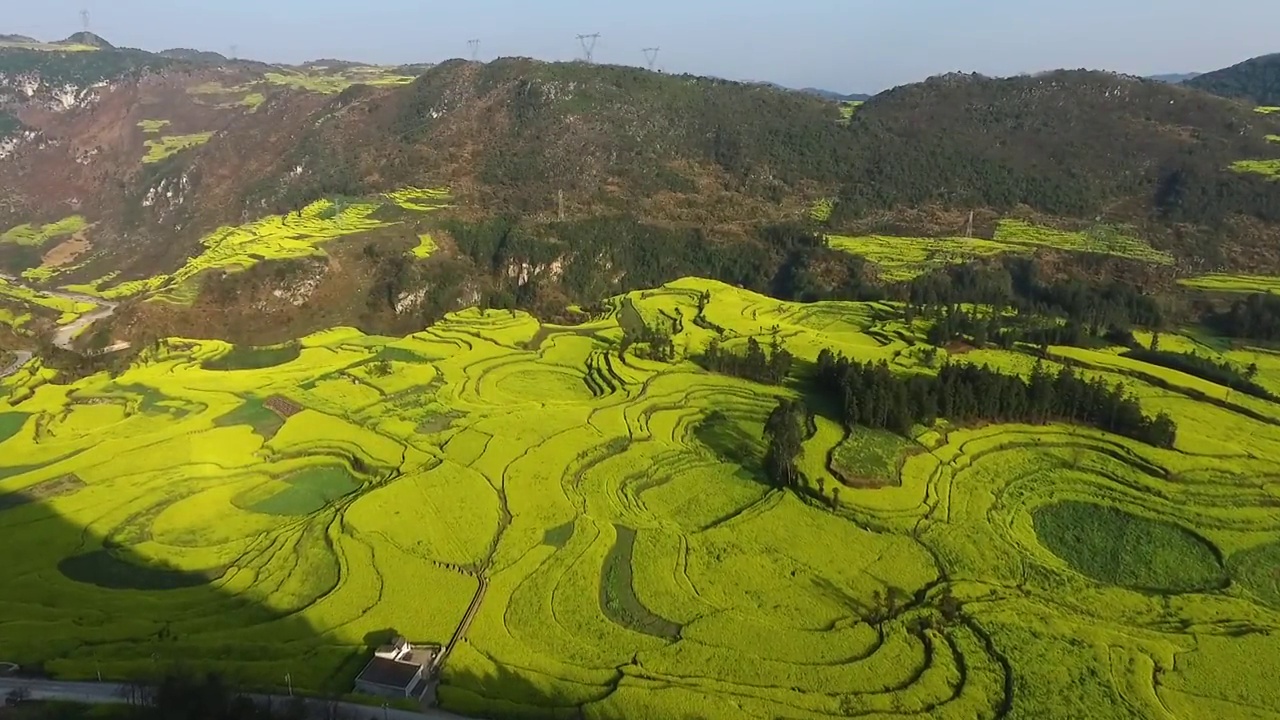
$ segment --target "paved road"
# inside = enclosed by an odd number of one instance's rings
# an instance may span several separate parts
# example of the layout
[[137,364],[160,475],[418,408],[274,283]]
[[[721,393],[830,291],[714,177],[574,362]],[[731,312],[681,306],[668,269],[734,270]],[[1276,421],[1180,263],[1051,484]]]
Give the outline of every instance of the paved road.
[[[59,298],[74,302],[92,304],[98,308],[81,316],[74,321],[58,329],[53,338],[53,343],[62,349],[73,350],[72,343],[80,332],[99,320],[109,317],[115,312],[118,303],[82,294],[27,286],[18,278],[0,273],[0,279],[46,296]],[[111,350],[127,349],[128,343],[113,345]],[[5,375],[0,372],[0,378]]]
[[[125,702],[125,686],[113,683],[75,682],[0,677],[0,695],[6,694],[11,690],[21,687],[27,688],[32,700],[57,700],[93,704],[121,704]],[[421,712],[375,707],[346,702],[338,703],[343,717],[353,720],[468,720],[461,716],[434,709]],[[249,695],[256,702],[263,703],[270,702],[277,706],[289,701],[290,697],[277,695]],[[319,716],[327,704],[317,700],[307,700],[308,704]]]
[[0,368],[0,380],[14,373],[32,358],[32,353],[25,351],[13,351],[16,356],[15,360],[7,367]]

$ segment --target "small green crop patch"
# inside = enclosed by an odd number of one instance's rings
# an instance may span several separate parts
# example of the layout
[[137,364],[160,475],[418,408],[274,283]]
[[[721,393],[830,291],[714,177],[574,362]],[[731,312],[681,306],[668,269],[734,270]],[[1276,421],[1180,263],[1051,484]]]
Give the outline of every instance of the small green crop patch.
[[438,246],[432,237],[428,234],[421,234],[419,237],[419,244],[411,251],[414,257],[420,259],[424,259],[431,256],[438,248]]
[[258,434],[267,440],[273,438],[283,425],[284,421],[281,415],[267,407],[262,400],[255,397],[250,397],[238,408],[216,419],[213,425],[220,427],[243,425],[249,426]]
[[845,101],[840,103],[840,122],[843,124],[848,124],[857,111],[864,103],[864,101]]
[[103,549],[66,558],[58,563],[58,570],[67,578],[73,581],[110,589],[155,591],[174,590],[205,585],[221,576],[222,571],[194,572],[141,564],[118,557],[111,551]]
[[1273,608],[1280,608],[1280,542],[1272,542],[1235,553],[1228,559],[1228,566],[1233,580],[1245,590]]
[[920,447],[913,442],[889,431],[864,428],[857,428],[832,450],[830,471],[845,484],[853,487],[872,488],[886,487],[899,484],[899,469],[904,458],[911,449]]
[[600,603],[605,616],[615,623],[639,632],[656,637],[672,639],[679,637],[681,626],[651,612],[637,597],[633,583],[632,558],[637,531],[629,527],[614,524],[618,539],[606,558],[601,572],[600,589]]
[[1270,106],[1261,106],[1256,108],[1255,107],[1255,112],[1262,114],[1280,114],[1280,107]]
[[248,94],[236,103],[237,105],[248,108],[252,112],[257,110],[265,101],[265,94],[254,92]]
[[87,227],[87,223],[84,217],[78,215],[74,215],[59,221],[43,225],[25,224],[14,227],[0,234],[0,243],[11,243],[19,245],[39,247],[55,239],[71,236]]
[[243,346],[236,346],[229,352],[217,358],[204,361],[201,366],[206,370],[224,371],[265,369],[291,362],[300,356],[301,348],[296,342],[283,345],[263,347]]
[[315,66],[302,69],[293,69],[267,73],[263,76],[268,83],[305,91],[326,94],[337,94],[357,83],[375,86],[390,86],[403,85],[413,82],[414,77],[401,74],[390,68],[374,66],[355,66],[338,72]]
[[1024,249],[1017,245],[979,238],[937,238],[882,236],[829,236],[828,243],[831,248],[863,257],[876,267],[882,279],[892,282],[905,282],[931,271],[951,265],[966,263],[976,259],[1012,252],[1019,252]]
[[812,221],[819,224],[826,224],[830,219],[835,207],[835,202],[828,198],[824,198],[817,201],[810,207],[809,216]]
[[4,413],[0,413],[0,444],[17,434],[21,429],[29,416],[27,413],[19,412],[8,412]]
[[321,509],[330,503],[357,490],[361,483],[344,467],[333,465],[325,465],[306,469],[282,479],[290,487],[248,507],[252,511],[270,515],[303,516]]
[[1265,139],[1270,142],[1276,143],[1280,143],[1280,135],[1269,134],[1271,135],[1267,135]]
[[166,119],[145,119],[136,124],[145,133],[151,134],[160,132],[161,129],[171,124],[171,121]]
[[1275,293],[1280,292],[1280,277],[1274,276],[1239,274],[1208,274],[1200,276],[1180,279],[1179,284],[1186,287],[1209,292],[1244,293]]
[[1039,226],[1017,219],[1007,218],[999,222],[994,238],[997,242],[1050,248],[1067,251],[1113,255],[1156,264],[1169,265],[1173,263],[1172,255],[1152,248],[1146,241],[1125,234],[1121,229],[1105,225],[1098,225],[1084,231],[1066,231]]
[[1231,166],[1232,170],[1240,173],[1261,175],[1272,179],[1280,178],[1280,159],[1266,159],[1262,160],[1243,160],[1235,162]]
[[1117,509],[1091,503],[1067,501],[1040,508],[1033,514],[1035,530],[1041,542],[1080,573],[1100,582],[1134,589],[1158,592],[1188,592],[1213,589],[1223,586],[1226,576],[1216,548],[1206,540],[1192,532],[1175,524],[1145,519]]
[[147,152],[141,161],[145,163],[155,163],[172,156],[181,151],[207,143],[213,136],[213,132],[205,132],[185,135],[169,136],[163,136],[156,140],[146,140],[145,145]]

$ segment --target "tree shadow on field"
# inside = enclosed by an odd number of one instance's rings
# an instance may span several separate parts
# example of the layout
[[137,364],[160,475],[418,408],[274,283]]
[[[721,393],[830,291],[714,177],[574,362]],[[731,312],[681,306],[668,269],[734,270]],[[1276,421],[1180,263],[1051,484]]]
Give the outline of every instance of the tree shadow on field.
[[570,698],[569,693],[535,683],[514,671],[497,664],[492,673],[478,674],[469,671],[451,672],[446,670],[443,682],[438,691],[442,709],[467,716],[488,718],[492,720],[530,720],[535,718],[587,720],[649,720],[655,717],[664,720],[705,720],[708,716],[686,711],[673,715],[670,707],[637,707],[626,710],[602,707],[614,688],[602,688],[598,697],[583,704],[580,691],[573,693],[578,699]]
[[767,481],[762,463],[764,447],[760,439],[752,436],[741,424],[722,411],[716,410],[710,413],[695,426],[694,436],[724,462],[739,465],[756,480]]
[[[114,542],[60,515],[55,504],[94,489],[73,475],[59,475],[37,466],[0,476],[0,543],[5,559],[0,585],[0,638],[0,662],[18,664],[18,677],[156,684],[180,666],[195,674],[215,673],[231,688],[285,694],[290,684],[295,691],[324,696],[350,693],[355,676],[367,660],[364,650],[323,637],[297,612],[287,612],[222,589],[225,568],[185,569],[138,553],[133,543],[149,541],[149,530],[127,543]],[[0,451],[5,460],[19,463],[23,460]]]

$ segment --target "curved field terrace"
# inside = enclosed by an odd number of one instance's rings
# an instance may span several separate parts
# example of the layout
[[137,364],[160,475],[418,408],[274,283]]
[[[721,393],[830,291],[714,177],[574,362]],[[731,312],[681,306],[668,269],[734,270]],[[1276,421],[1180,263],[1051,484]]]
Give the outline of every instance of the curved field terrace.
[[[708,372],[691,360],[716,337],[730,350],[777,336],[803,369],[826,348],[903,373],[929,373],[918,332],[887,303],[784,303],[711,281],[687,279],[611,300],[609,313],[577,327],[546,325],[521,312],[464,310],[408,338],[385,338],[338,327],[276,348],[238,348],[219,341],[170,338],[143,352],[126,372],[63,384],[34,360],[0,383],[0,534],[24,542],[8,559],[0,603],[0,645],[8,661],[36,663],[63,678],[128,677],[160,660],[216,669],[264,685],[289,673],[296,689],[347,692],[372,637],[391,628],[415,641],[447,644],[438,696],[445,709],[485,717],[835,718],[1278,718],[1280,686],[1280,406],[1104,350],[1051,348],[1041,365],[1127,386],[1148,414],[1167,412],[1179,423],[1176,445],[1166,450],[1078,425],[917,426],[909,437],[845,428],[819,413],[806,433],[800,458],[804,487],[779,490],[765,473],[765,424],[781,397],[799,397],[801,381],[771,387]],[[676,327],[673,362],[645,359],[644,347],[624,347],[623,325],[663,321]],[[1037,362],[1032,350],[976,349],[949,359],[1028,375]]]

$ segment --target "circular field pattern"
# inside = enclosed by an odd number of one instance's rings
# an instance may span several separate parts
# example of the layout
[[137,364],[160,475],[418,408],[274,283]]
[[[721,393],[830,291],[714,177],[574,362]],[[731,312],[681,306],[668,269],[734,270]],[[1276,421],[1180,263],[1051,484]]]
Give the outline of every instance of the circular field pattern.
[[1186,592],[1219,588],[1225,583],[1226,575],[1216,548],[1203,538],[1175,524],[1142,518],[1114,508],[1083,502],[1061,502],[1038,509],[1034,514],[1036,533],[1045,545],[1079,572],[1100,582],[1134,589],[1161,592]]
[[[62,384],[29,373],[0,380],[0,433],[0,536],[8,542],[0,591],[0,642],[5,658],[66,679],[127,678],[171,664],[222,672],[248,687],[282,682],[318,695],[345,695],[375,646],[392,634],[443,647],[437,695],[444,709],[477,717],[867,720],[1278,718],[1280,666],[1280,405],[1178,377],[1104,349],[1052,348],[1047,358],[1026,349],[977,348],[927,363],[923,320],[906,321],[895,303],[786,303],[712,281],[686,279],[609,300],[604,313],[573,327],[545,324],[522,312],[467,309],[404,338],[387,338],[336,327],[275,348],[237,348],[220,341],[166,340],[114,377],[101,373]],[[1038,365],[1055,374],[1067,359],[1092,382],[1127,385],[1147,415],[1168,413],[1179,425],[1174,448],[1159,448],[1083,425],[938,422],[900,435],[846,426],[826,396],[806,393],[805,373],[824,348],[904,374],[935,373],[942,362],[985,365],[1028,378]],[[777,337],[796,358],[788,382],[771,386],[705,370],[697,360],[714,339],[730,350]],[[781,400],[805,400],[809,408],[792,483],[771,481],[769,421]],[[643,343],[622,346],[647,328],[672,328],[673,361],[652,361]],[[1280,384],[1280,364],[1259,363],[1259,382]],[[1195,341],[1165,333],[1168,348]]]

